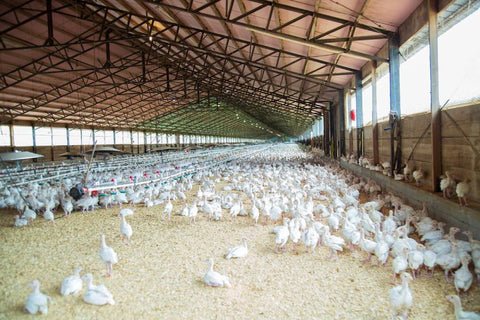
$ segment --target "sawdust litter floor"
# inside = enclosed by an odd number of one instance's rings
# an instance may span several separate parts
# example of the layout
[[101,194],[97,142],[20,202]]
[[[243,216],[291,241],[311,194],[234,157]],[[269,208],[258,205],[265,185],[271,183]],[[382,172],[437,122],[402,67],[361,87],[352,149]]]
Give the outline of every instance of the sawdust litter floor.
[[[170,221],[162,221],[161,216],[162,206],[151,208],[136,207],[134,216],[127,217],[134,230],[131,245],[124,245],[119,236],[118,208],[97,211],[87,214],[75,213],[68,218],[57,219],[54,225],[38,219],[30,226],[20,229],[12,228],[13,212],[0,211],[0,319],[32,319],[23,310],[24,301],[30,291],[28,284],[34,279],[40,280],[42,291],[53,298],[48,315],[42,317],[50,319],[290,319],[389,319],[389,290],[392,286],[390,260],[386,267],[362,264],[363,256],[360,252],[343,252],[336,261],[327,260],[328,250],[322,247],[314,254],[305,253],[301,246],[297,255],[290,246],[285,254],[273,253],[274,236],[270,232],[272,225],[252,225],[250,218],[240,217],[235,221],[211,222],[201,215],[196,224],[189,224],[187,218],[176,216]],[[454,319],[453,308],[444,297],[455,292],[453,284],[446,283],[438,270],[433,279],[423,275],[411,284],[414,297],[414,306],[409,319]],[[80,296],[60,297],[59,290],[61,282],[79,264],[83,269],[82,274],[89,272],[93,274],[95,284],[104,283],[113,294],[116,304],[99,307],[85,304]],[[214,257],[216,270],[229,276],[232,283],[232,288],[211,288],[204,285],[202,279],[206,266],[205,259]],[[98,255],[100,233],[106,233],[107,243],[117,251],[119,259],[111,278],[104,277],[105,269]],[[247,237],[250,248],[249,256],[245,259],[227,261],[223,257],[228,247],[239,244],[242,237]],[[475,284],[469,293],[461,298],[466,309],[480,311],[480,291]],[[176,202],[174,210],[179,212],[181,204]]]

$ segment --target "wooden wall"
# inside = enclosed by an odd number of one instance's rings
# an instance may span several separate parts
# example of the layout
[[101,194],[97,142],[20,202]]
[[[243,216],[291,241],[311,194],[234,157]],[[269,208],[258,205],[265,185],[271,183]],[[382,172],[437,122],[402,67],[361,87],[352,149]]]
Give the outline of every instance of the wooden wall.
[[[443,172],[449,170],[458,178],[470,177],[471,181],[470,198],[480,202],[480,104],[475,104],[442,110],[442,150]],[[421,165],[426,175],[424,186],[432,191],[431,167],[432,163],[431,154],[431,131],[429,127],[431,116],[429,112],[402,117],[402,162],[405,163],[410,155],[409,165],[416,168]],[[378,123],[379,155],[380,162],[390,161],[390,131],[383,130],[389,126],[388,121]],[[366,157],[372,160],[373,156],[372,126],[366,126],[364,130],[364,144]],[[352,135],[346,131],[346,146],[347,154],[356,153],[356,130],[352,129]],[[413,153],[412,151],[416,143],[417,145]],[[350,137],[354,139],[350,144]]]

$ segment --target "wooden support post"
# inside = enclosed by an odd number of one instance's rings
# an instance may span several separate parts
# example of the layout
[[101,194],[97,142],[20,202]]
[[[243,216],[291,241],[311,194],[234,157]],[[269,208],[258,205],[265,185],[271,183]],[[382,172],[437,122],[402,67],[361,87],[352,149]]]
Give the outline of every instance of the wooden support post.
[[441,114],[439,97],[438,46],[437,14],[438,10],[438,4],[436,0],[428,0],[428,11],[430,55],[430,77],[431,107],[431,112],[432,116],[431,123],[432,160],[432,173],[431,175],[433,191],[440,191],[439,184],[439,178],[442,173],[442,161],[441,132]]
[[372,61],[372,81],[371,79],[372,87],[372,131],[373,153],[373,164],[379,164],[379,152],[378,137],[378,133],[377,100],[377,84],[376,69],[377,65],[376,61]]
[[396,114],[397,120],[394,127],[392,123],[390,156],[391,174],[393,176],[394,171],[400,168],[396,168],[396,164],[400,163],[401,155],[401,136],[396,136],[394,130],[400,130],[401,119],[400,98],[400,73],[399,69],[400,65],[399,54],[399,38],[398,34],[394,34],[389,40],[389,61],[390,83],[390,113]]
[[363,100],[362,98],[363,94],[362,76],[359,70],[355,75],[356,99],[356,116],[357,138],[357,159],[363,155],[363,104],[362,106]]

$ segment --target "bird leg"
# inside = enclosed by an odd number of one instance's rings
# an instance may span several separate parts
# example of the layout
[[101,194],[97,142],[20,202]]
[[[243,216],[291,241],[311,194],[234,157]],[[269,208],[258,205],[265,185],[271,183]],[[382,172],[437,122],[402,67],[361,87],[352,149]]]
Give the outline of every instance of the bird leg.
[[109,277],[110,277],[112,273],[112,264],[109,262],[107,262],[106,265],[107,270],[107,274],[104,276]]
[[449,275],[449,270],[445,270],[445,272],[444,273],[446,282],[450,282]]
[[338,260],[338,256],[336,251],[334,249],[330,249],[330,255],[329,259],[332,260],[336,260],[334,261]]
[[397,279],[395,271],[393,274],[393,284],[396,284],[397,283]]
[[363,264],[369,263],[371,260],[371,254],[369,253],[367,253],[367,257],[363,260]]
[[414,269],[411,270],[412,276],[413,277],[411,278],[416,279],[416,270]]

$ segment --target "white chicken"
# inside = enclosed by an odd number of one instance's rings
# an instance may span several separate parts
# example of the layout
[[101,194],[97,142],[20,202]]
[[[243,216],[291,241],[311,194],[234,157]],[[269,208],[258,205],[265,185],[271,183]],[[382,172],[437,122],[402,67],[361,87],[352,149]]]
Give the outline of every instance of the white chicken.
[[73,204],[71,199],[63,199],[61,202],[62,207],[64,211],[64,215],[67,216],[69,216],[72,212],[74,208]]
[[232,258],[242,258],[247,256],[248,254],[248,249],[247,242],[246,238],[242,238],[242,244],[229,249],[228,250],[227,254],[225,256],[226,259],[228,260]]
[[28,225],[28,220],[24,218],[22,218],[18,215],[15,215],[14,219],[15,219],[14,223],[14,227],[20,228],[25,226]]
[[67,277],[63,280],[61,285],[60,292],[62,296],[74,295],[78,294],[82,290],[83,284],[80,274],[82,268],[79,267],[75,268],[75,269],[73,274]]
[[126,240],[126,243],[129,244],[131,236],[132,236],[133,232],[133,230],[131,226],[126,220],[125,216],[123,215],[120,216],[121,221],[120,226],[120,230],[121,236],[123,240]]
[[42,314],[48,314],[48,305],[52,299],[48,296],[40,292],[40,282],[37,280],[33,280],[30,286],[32,289],[32,293],[29,294],[25,303],[25,310],[31,314],[35,314],[39,312]]
[[31,222],[36,219],[37,215],[35,211],[31,209],[27,206],[26,206],[24,211],[22,217],[23,218],[27,220],[29,220],[29,222]]
[[116,252],[111,247],[106,245],[105,236],[103,233],[101,236],[100,252],[99,250],[100,257],[105,264],[106,264],[107,272],[107,276],[111,276],[113,269],[113,265],[117,263],[118,263],[118,257]]
[[445,171],[445,176],[442,176],[440,183],[440,190],[442,191],[444,199],[445,198],[450,198],[453,190],[455,189],[455,181],[451,176],[449,171]]
[[54,215],[53,213],[50,209],[46,209],[43,215],[43,216],[46,221],[50,221],[50,222],[54,223]]
[[122,216],[126,216],[133,215],[134,213],[134,211],[130,208],[124,208],[120,210],[119,215]]
[[365,232],[363,228],[361,228],[360,231],[360,235],[361,235],[359,243],[359,247],[368,254],[364,262],[370,262],[372,254],[374,254],[377,246],[377,244],[375,241],[368,239],[365,238]]
[[307,252],[310,248],[311,253],[314,253],[316,247],[318,243],[320,237],[316,230],[315,231],[315,227],[311,226],[305,232],[303,236],[304,239],[303,239]]
[[401,285],[395,287],[390,290],[390,300],[394,318],[400,313],[404,320],[408,318],[408,313],[413,304],[413,296],[411,291],[409,287],[409,282],[412,278],[409,273],[404,272],[401,274],[401,278],[402,282]]
[[414,171],[412,175],[414,179],[417,186],[420,186],[423,181],[424,175],[424,173],[422,169],[422,164],[420,164],[418,169]]
[[196,218],[198,213],[197,201],[194,201],[191,206],[188,207],[188,216],[190,219],[190,223],[194,223],[196,222]]
[[456,188],[456,192],[458,197],[460,206],[468,206],[467,200],[467,196],[470,190],[470,185],[469,187],[470,180],[471,179],[467,178],[461,182],[457,184]]
[[258,222],[259,216],[259,210],[255,204],[254,202],[252,205],[251,214],[251,216],[255,223],[255,226]]
[[408,262],[407,258],[409,250],[408,248],[403,248],[400,254],[396,257],[395,258],[392,263],[394,282],[396,279],[396,275],[401,273],[405,271],[406,270],[408,266]]
[[408,254],[407,258],[408,262],[408,267],[410,268],[412,275],[413,279],[416,279],[416,273],[419,268],[423,265],[424,261],[424,256],[423,251],[425,248],[424,246],[419,244],[418,246],[417,244],[417,249],[409,251]]
[[463,311],[463,309],[461,303],[460,297],[456,295],[449,295],[445,297],[447,298],[446,299],[454,305],[454,308],[456,320],[480,320],[480,313],[473,312],[469,311]]
[[276,229],[275,248],[275,252],[278,253],[280,248],[284,252],[286,248],[286,244],[289,238],[289,229],[288,227],[289,219],[287,218],[284,219],[284,224]]
[[213,270],[214,265],[214,261],[211,257],[208,261],[208,268],[203,278],[204,283],[209,286],[216,287],[231,287],[231,284],[228,277],[221,274]]
[[330,249],[330,254],[329,259],[332,259],[333,257],[337,258],[337,252],[339,251],[343,251],[343,247],[345,246],[345,241],[343,238],[333,235],[331,235],[329,230],[327,226],[323,227],[323,232],[321,235],[322,243]]
[[465,293],[469,290],[471,285],[473,281],[473,276],[469,269],[469,266],[470,260],[469,256],[465,256],[461,259],[461,263],[462,265],[454,274],[454,282],[455,288],[458,294],[462,289]]
[[90,273],[83,276],[82,278],[87,284],[87,290],[83,296],[84,302],[94,305],[105,305],[107,304],[114,305],[115,303],[113,296],[107,288],[103,285],[93,285],[93,277]]
[[163,211],[162,218],[163,220],[166,217],[168,217],[169,221],[171,218],[171,214],[173,209],[173,205],[169,197],[167,202],[165,206]]

